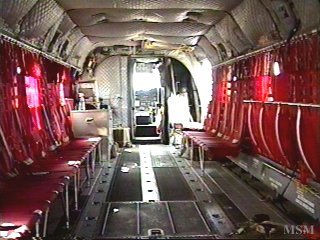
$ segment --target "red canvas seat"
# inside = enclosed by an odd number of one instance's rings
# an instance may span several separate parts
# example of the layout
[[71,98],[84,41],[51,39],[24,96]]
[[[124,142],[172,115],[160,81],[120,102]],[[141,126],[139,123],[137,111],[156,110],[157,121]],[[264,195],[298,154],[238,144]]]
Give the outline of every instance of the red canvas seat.
[[320,181],[320,164],[319,160],[320,152],[320,108],[311,106],[302,106],[298,108],[296,130],[299,151],[301,155],[303,161],[310,173],[313,178]]
[[218,159],[222,158],[226,156],[237,156],[240,151],[240,146],[241,138],[244,126],[244,119],[245,109],[241,102],[239,103],[238,108],[236,112],[237,114],[233,124],[232,131],[228,133],[221,138],[202,138],[196,141],[202,149],[202,150],[207,152],[208,156],[214,159]]
[[198,132],[191,134],[190,132],[187,136],[186,134],[187,144],[191,143],[191,159],[193,159],[193,148],[195,147],[199,147],[199,144],[203,141],[212,141],[221,140],[222,138],[226,133],[231,131],[228,125],[229,125],[231,121],[231,117],[230,115],[232,112],[229,108],[229,106],[233,106],[232,108],[234,107],[234,103],[227,103],[224,108],[223,110],[223,114],[224,118],[220,119],[221,118],[220,113],[216,116],[214,122],[213,120],[211,121],[213,128],[205,132]]
[[[206,131],[183,131],[183,133],[186,138],[203,137],[211,137],[216,135],[218,128],[219,128],[221,111],[227,110],[225,109],[227,108],[223,108],[223,104],[226,104],[220,100],[222,100],[222,97],[218,90],[217,93],[218,94],[217,99],[213,102],[211,101],[208,107],[208,111],[206,120],[205,121],[204,130]],[[220,83],[218,88],[221,89],[221,85],[226,84],[223,82],[221,83]]]
[[[0,189],[2,196],[0,203],[1,223],[14,225],[18,228],[25,225],[24,231],[32,230],[37,224],[37,232],[39,229],[39,225],[41,218],[48,210],[52,202],[57,198],[58,194],[63,192],[69,181],[65,173],[53,173],[51,174],[33,176],[33,175],[20,176],[6,181],[7,182],[1,184]],[[39,236],[39,231],[35,234]]]
[[[23,236],[30,235],[30,233],[34,227],[35,226],[39,224],[40,217],[38,213],[34,212],[33,213],[25,212],[2,212],[0,216],[8,222],[1,221],[0,231],[6,233],[6,238],[11,239],[15,239],[19,238]],[[9,225],[10,227],[11,228],[7,229]]]
[[297,166],[298,162],[301,160],[297,141],[296,131],[297,111],[297,107],[293,106],[285,105],[281,105],[281,107],[278,118],[278,129],[280,146],[284,154],[285,159],[288,167],[294,170]]

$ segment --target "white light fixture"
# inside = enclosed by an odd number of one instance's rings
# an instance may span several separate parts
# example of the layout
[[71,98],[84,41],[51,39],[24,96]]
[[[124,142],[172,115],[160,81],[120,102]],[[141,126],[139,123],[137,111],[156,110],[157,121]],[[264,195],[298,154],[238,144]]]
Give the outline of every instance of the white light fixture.
[[21,74],[22,70],[19,66],[16,68],[17,74]]
[[233,76],[232,80],[235,81],[237,80],[237,77],[235,76]]
[[92,142],[96,142],[101,140],[101,137],[92,137],[88,139],[87,140],[87,141]]
[[274,62],[273,67],[273,72],[275,76],[276,76],[280,75],[281,71],[280,70],[280,66],[279,62]]

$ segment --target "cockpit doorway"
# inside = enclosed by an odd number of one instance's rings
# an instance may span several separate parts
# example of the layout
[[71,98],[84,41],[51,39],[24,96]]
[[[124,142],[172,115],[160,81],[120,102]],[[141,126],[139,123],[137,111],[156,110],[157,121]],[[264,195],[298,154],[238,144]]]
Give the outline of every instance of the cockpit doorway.
[[133,65],[132,80],[132,125],[132,134],[134,142],[160,142],[161,134],[161,124],[163,120],[163,116],[164,90],[161,86],[160,72],[158,68],[160,60],[156,58],[148,59],[142,58],[136,60]]

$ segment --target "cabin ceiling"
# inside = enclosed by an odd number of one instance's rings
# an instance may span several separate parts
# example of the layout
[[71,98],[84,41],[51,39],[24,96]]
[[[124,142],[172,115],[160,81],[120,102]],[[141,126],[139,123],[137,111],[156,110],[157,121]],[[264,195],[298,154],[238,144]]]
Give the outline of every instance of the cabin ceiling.
[[298,29],[298,33],[305,32],[319,27],[319,20],[320,4],[319,0],[177,0],[79,0],[0,0],[0,29],[16,38],[26,41],[59,58],[82,68],[87,56],[133,55],[143,54],[148,55],[167,55],[172,51],[178,51],[192,53],[198,60],[206,57],[214,64],[256,48],[268,45],[287,38],[292,35],[294,27]]

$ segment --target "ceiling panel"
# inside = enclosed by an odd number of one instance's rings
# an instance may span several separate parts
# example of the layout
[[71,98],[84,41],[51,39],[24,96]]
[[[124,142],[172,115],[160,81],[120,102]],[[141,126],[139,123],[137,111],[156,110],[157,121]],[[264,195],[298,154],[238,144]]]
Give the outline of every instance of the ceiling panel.
[[315,28],[319,28],[320,22],[320,4],[319,0],[292,0],[293,4],[294,4],[294,8],[297,14],[297,16],[301,21],[302,32],[303,31],[309,31],[314,29]]
[[57,0],[58,3],[66,10],[86,8],[114,8],[137,9],[191,9],[189,8],[198,9],[228,10],[231,9],[241,2],[241,0],[194,0],[140,0],[121,0],[113,1],[89,0]]
[[86,37],[82,37],[76,44],[71,51],[69,58],[70,61],[74,64],[78,66],[83,66],[83,64],[86,58],[90,51],[92,51],[92,44],[90,40]]
[[30,38],[36,38],[41,37],[47,33],[51,26],[53,26],[56,22],[63,14],[63,9],[60,8],[55,1],[49,0],[42,0],[37,2],[34,6],[29,12],[23,19],[21,26],[20,34],[25,37]]
[[207,58],[206,54],[203,49],[198,46],[196,46],[193,52],[196,58],[200,61],[205,60],[203,59]]
[[103,22],[123,22],[136,21],[159,22],[181,22],[187,20],[211,25],[216,23],[225,16],[225,12],[221,11],[210,10],[202,9],[151,9],[124,9],[96,8],[94,9],[76,9],[68,11],[68,13],[72,20],[79,26],[88,26],[105,21]]
[[173,9],[158,9],[154,10],[132,9],[124,9],[97,8],[93,9],[77,9],[68,11],[68,13],[71,18],[77,25],[82,26],[89,26],[98,23],[102,21],[109,22],[122,22],[137,21],[160,22],[179,22],[184,20],[189,10]]
[[[254,0],[244,0],[243,2],[231,11],[231,13],[241,29],[249,40],[250,40],[252,44],[257,45],[264,45],[272,43],[275,40],[279,40],[279,34],[273,21],[271,17],[264,6],[262,5],[260,1]],[[251,20],[254,19],[254,21]]]
[[99,46],[111,46],[116,45],[133,46],[139,46],[141,43],[138,41],[133,41],[127,38],[112,38],[92,37],[88,37],[91,42],[95,44],[98,44],[99,42]]
[[245,35],[244,35],[242,31],[234,20],[228,15],[220,21],[216,26],[216,29],[221,37],[224,39],[224,42],[230,42],[230,43],[238,53],[241,53],[251,48],[252,46]]
[[178,23],[153,23],[133,22],[128,23],[103,23],[88,27],[82,27],[81,29],[84,34],[89,36],[104,37],[117,37],[136,36],[140,34],[151,34],[165,36],[181,36],[185,37],[202,35],[207,31],[208,27],[207,25],[196,23],[184,23],[186,22]]
[[201,37],[198,44],[200,48],[204,49],[203,50],[206,54],[212,64],[217,64],[220,60],[219,54],[216,48],[210,44],[210,43],[206,37]]
[[144,34],[146,35],[142,35],[142,37],[149,40],[150,41],[165,42],[173,44],[191,45],[196,45],[198,41],[199,37],[200,36],[190,37],[182,37],[164,36],[154,35],[150,35]]
[[8,25],[10,27],[13,29],[17,27],[16,26],[21,18],[26,15],[31,8],[36,4],[37,0],[21,0],[17,1],[9,0],[0,0],[0,14],[1,16],[5,21]]
[[281,40],[278,31],[283,39],[292,27],[285,27],[291,19],[282,18],[278,15],[286,12],[280,8],[290,6],[289,2],[293,2],[293,11],[290,7],[291,16],[295,15],[301,20],[303,33],[319,26],[320,22],[320,5],[319,0],[294,0],[288,1],[278,0],[131,0],[0,0],[0,24],[2,29],[8,29],[13,33],[18,33],[21,38],[36,44],[43,44],[44,51],[57,32],[61,33],[53,49],[57,51],[66,40],[70,41],[66,51],[74,53],[70,59],[75,55],[84,54],[92,50],[97,46],[105,46],[110,47],[115,45],[136,46],[138,51],[145,42],[151,46],[168,47],[168,50],[186,45],[195,47],[197,53],[200,57],[203,53],[208,55],[212,61],[216,61],[215,56],[220,56],[224,59],[243,53],[258,46],[268,45],[274,41]]
[[76,25],[70,18],[68,14],[65,14],[62,20],[61,24],[60,24],[58,29],[63,33],[61,34],[65,34],[72,29],[76,27]]

